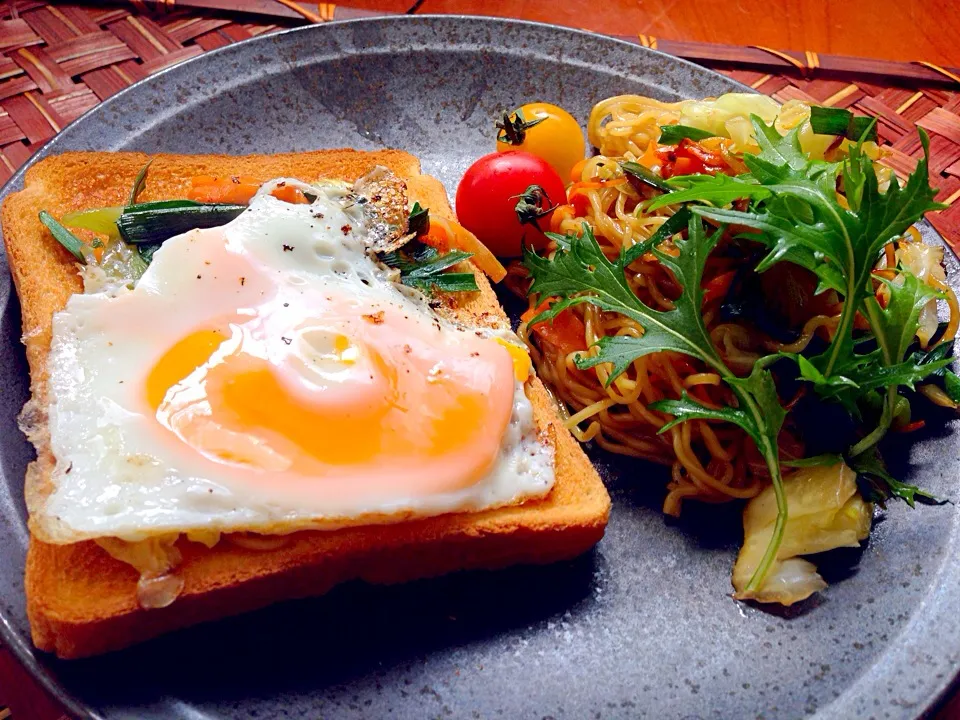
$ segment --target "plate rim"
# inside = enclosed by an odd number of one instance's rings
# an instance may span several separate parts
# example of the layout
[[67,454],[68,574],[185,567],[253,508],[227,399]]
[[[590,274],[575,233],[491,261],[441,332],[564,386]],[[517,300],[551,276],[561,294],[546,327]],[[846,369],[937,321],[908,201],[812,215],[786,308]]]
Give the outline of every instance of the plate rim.
[[[718,72],[688,60],[617,37],[584,29],[537,21],[479,15],[457,14],[407,14],[403,13],[339,20],[290,28],[246,39],[214,49],[170,66],[137,81],[94,106],[69,123],[39,148],[0,188],[0,203],[13,191],[33,165],[57,151],[61,137],[74,127],[109,109],[112,104],[171,73],[182,72],[185,67],[235,52],[237,48],[259,43],[266,43],[283,36],[327,31],[323,28],[370,24],[418,22],[424,20],[447,22],[471,21],[487,24],[527,27],[587,37],[594,41],[617,44],[648,57],[652,56],[686,68],[695,74],[717,77],[741,87],[744,92],[760,94],[757,90]],[[103,720],[104,716],[70,693],[40,661],[28,637],[22,637],[12,626],[5,610],[0,607],[0,641],[13,655],[22,668],[73,716]],[[901,668],[909,662],[891,662],[887,657],[893,650],[902,654],[918,642],[916,633],[906,635],[910,620],[898,637],[907,639],[887,645],[863,673],[846,686],[846,692],[818,709],[816,714],[835,710],[836,706],[855,689],[867,688],[873,685],[870,677],[880,665]],[[946,674],[941,680],[934,680],[927,688],[931,693],[912,709],[916,718],[932,716],[941,709],[960,686],[960,667],[952,675]],[[956,625],[952,634],[956,651],[960,654],[960,625]],[[1,311],[11,302],[20,303],[11,281],[11,294]],[[897,673],[887,670],[883,677],[892,677]],[[0,244],[0,255],[6,259],[5,248]],[[853,693],[854,698],[864,697],[866,692]],[[953,595],[960,601],[960,585]],[[949,538],[957,539],[956,531]],[[937,576],[945,571],[942,565]]]

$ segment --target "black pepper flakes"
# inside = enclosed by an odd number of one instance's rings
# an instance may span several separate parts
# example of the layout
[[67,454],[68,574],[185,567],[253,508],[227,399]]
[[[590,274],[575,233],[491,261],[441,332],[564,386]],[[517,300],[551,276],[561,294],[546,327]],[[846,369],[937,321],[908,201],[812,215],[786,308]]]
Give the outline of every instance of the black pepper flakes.
[[240,283],[242,287],[243,285],[244,287],[246,278],[244,277],[240,277]]
[[287,345],[290,345],[292,342],[292,338],[282,337],[281,336],[281,340]]
[[290,245],[282,244],[282,248],[284,252],[290,252],[294,250],[294,246]]

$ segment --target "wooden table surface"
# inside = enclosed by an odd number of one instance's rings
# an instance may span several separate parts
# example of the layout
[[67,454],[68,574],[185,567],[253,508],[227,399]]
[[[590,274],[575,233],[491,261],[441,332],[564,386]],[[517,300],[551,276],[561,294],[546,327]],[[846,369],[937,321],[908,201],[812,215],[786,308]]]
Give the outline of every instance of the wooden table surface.
[[[660,38],[740,45],[758,45],[772,48],[908,61],[920,60],[953,67],[960,66],[960,15],[955,0],[848,0],[830,3],[805,0],[568,0],[424,0],[416,6],[420,13],[463,13],[522,18],[617,34],[641,33]],[[38,687],[8,653],[0,648],[0,720],[56,720],[65,716],[62,709]],[[405,12],[414,0],[348,0],[342,4],[365,9]],[[948,704],[938,716],[938,720],[960,718],[960,696]]]
[[[759,45],[782,50],[797,50],[906,61],[920,60],[954,66],[960,65],[960,11],[955,0],[847,0],[828,2],[809,0],[425,0],[417,7],[420,13],[466,13],[520,18],[583,28],[608,34],[644,34],[671,39],[739,45]],[[354,7],[404,12],[414,0],[344,0],[344,4]]]

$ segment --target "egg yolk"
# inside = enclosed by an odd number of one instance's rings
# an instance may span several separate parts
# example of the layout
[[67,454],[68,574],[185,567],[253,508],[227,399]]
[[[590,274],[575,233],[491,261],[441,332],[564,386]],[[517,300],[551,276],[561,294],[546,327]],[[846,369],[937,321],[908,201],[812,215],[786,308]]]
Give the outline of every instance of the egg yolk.
[[278,319],[226,322],[215,328],[194,331],[169,348],[146,375],[146,400],[160,422],[205,458],[255,473],[272,472],[276,483],[323,479],[327,493],[356,494],[358,481],[370,490],[402,487],[411,493],[448,492],[467,487],[484,477],[498,457],[501,441],[512,412],[515,379],[527,378],[531,361],[521,348],[438,326],[427,317],[388,306],[358,316],[350,298],[327,297],[330,307],[316,318],[299,322],[278,334],[270,331]]
[[220,330],[198,330],[185,337],[167,351],[148,376],[146,382],[147,400],[150,406],[155,409],[159,407],[170,387],[176,384],[208,360],[211,355],[220,345],[226,337]]
[[525,382],[530,376],[532,372],[532,362],[526,349],[516,344],[498,337],[494,340],[502,345],[510,355],[512,359],[515,377],[518,381]]

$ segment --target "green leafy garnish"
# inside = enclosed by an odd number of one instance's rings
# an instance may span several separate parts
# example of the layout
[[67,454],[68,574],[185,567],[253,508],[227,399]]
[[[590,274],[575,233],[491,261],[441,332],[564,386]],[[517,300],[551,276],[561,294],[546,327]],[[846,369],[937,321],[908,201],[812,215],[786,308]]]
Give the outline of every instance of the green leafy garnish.
[[[652,207],[679,202],[730,202],[739,189],[739,196],[753,201],[746,211],[693,205],[693,212],[716,222],[738,224],[761,232],[750,237],[767,245],[769,252],[756,268],[760,273],[782,259],[802,265],[818,275],[821,289],[834,288],[844,297],[843,308],[835,335],[824,353],[807,359],[818,374],[804,373],[820,389],[831,386],[830,394],[838,396],[837,385],[857,385],[858,395],[878,387],[887,387],[886,407],[878,426],[856,449],[863,451],[886,433],[898,384],[911,385],[942,365],[921,369],[914,365],[904,365],[904,354],[916,331],[918,311],[938,294],[902,272],[903,284],[888,284],[892,296],[888,308],[882,311],[875,298],[871,275],[883,246],[899,237],[928,211],[942,208],[928,182],[928,139],[923,130],[919,130],[924,157],[902,188],[894,177],[885,193],[881,193],[873,163],[862,150],[862,142],[850,147],[850,154],[841,164],[809,159],[800,148],[797,128],[784,136],[755,116],[751,117],[761,153],[743,155],[750,175],[734,177],[717,176],[708,181],[686,178],[686,187],[651,202]],[[866,315],[879,348],[866,358],[854,352],[853,321],[858,312]],[[841,204],[836,190],[838,178],[842,181],[848,208]],[[851,393],[846,390],[845,399],[850,403]]]
[[950,370],[946,370],[944,374],[944,389],[948,397],[955,403],[960,403],[960,376]]
[[847,463],[859,476],[862,494],[870,501],[876,502],[882,506],[889,499],[895,497],[903,500],[912,508],[918,503],[929,505],[944,505],[949,500],[941,499],[913,485],[899,481],[891,475],[877,449],[875,447],[857,456],[847,459]]
[[764,187],[747,175],[732,176],[719,173],[715,175],[704,174],[679,176],[666,181],[669,193],[655,198],[649,202],[647,209],[652,211],[666,206],[696,201],[718,205],[724,205],[741,198],[761,200],[770,197],[770,190]]
[[[893,177],[887,190],[881,193],[873,163],[861,147],[873,128],[857,126],[859,141],[848,148],[849,155],[839,162],[810,159],[800,148],[798,128],[784,136],[755,116],[751,118],[760,152],[742,157],[750,173],[734,177],[724,175],[683,177],[668,181],[673,191],[649,202],[649,209],[688,202],[692,212],[713,222],[734,224],[758,231],[746,236],[767,246],[767,254],[755,268],[762,273],[777,262],[788,261],[813,271],[819,279],[818,291],[836,289],[844,303],[835,333],[824,351],[810,357],[790,355],[799,365],[800,377],[811,383],[820,395],[840,402],[857,418],[869,409],[877,423],[848,451],[851,458],[867,453],[886,434],[905,399],[898,394],[899,387],[913,388],[918,381],[943,371],[950,359],[945,355],[927,357],[907,354],[917,332],[920,310],[942,295],[906,271],[899,270],[894,281],[883,280],[889,296],[885,307],[876,299],[873,272],[884,245],[899,238],[928,211],[942,209],[928,180],[929,144],[925,131],[919,130],[924,156],[903,186]],[[865,338],[854,337],[854,318],[859,314],[867,319],[871,333]],[[750,201],[745,210],[698,204],[727,205],[738,199]],[[897,486],[890,494],[899,497],[915,497],[917,493]],[[843,190],[843,202],[837,193],[838,184]]]
[[714,133],[694,127],[678,124],[660,126],[661,135],[660,133],[659,143],[665,145],[674,145],[685,139],[696,141],[712,137],[717,137]]
[[737,401],[736,406],[718,409],[705,406],[688,396],[656,404],[654,408],[675,416],[665,427],[693,418],[731,421],[743,428],[755,442],[766,462],[777,499],[778,516],[769,545],[748,586],[748,590],[755,590],[761,585],[775,557],[783,536],[787,515],[779,462],[777,439],[785,414],[778,398],[772,375],[763,363],[758,363],[749,377],[740,378],[725,364],[712,343],[701,312],[703,275],[707,258],[723,232],[722,228],[708,235],[698,217],[690,216],[687,239],[673,239],[679,254],[676,258],[653,245],[649,249],[666,268],[670,269],[683,289],[672,310],[655,310],[639,299],[630,286],[625,273],[629,251],[623,251],[614,262],[607,259],[588,225],[584,224],[580,235],[568,235],[551,258],[541,257],[529,249],[524,249],[524,262],[532,278],[531,293],[561,299],[529,322],[530,326],[552,319],[566,308],[587,302],[607,312],[616,312],[632,319],[645,329],[641,337],[605,336],[574,362],[581,369],[602,365],[611,366],[608,383],[627,370],[633,361],[651,353],[673,351],[692,357],[718,373],[730,387]]
[[851,111],[844,109],[819,106],[811,106],[810,124],[814,133],[819,134],[842,136],[854,141],[860,140],[862,138],[875,142],[877,138],[876,125],[872,118],[861,116],[855,116]]
[[473,254],[458,250],[441,253],[431,246],[416,242],[412,242],[400,250],[384,254],[381,258],[383,263],[400,271],[400,281],[404,284],[428,292],[435,290],[446,292],[471,292],[479,290],[472,272],[446,272],[449,268],[470,258]]
[[39,211],[39,219],[50,231],[54,238],[74,256],[81,263],[86,263],[82,250],[85,244],[45,210]]
[[421,234],[429,230],[429,209],[421,206],[419,202],[415,202],[409,214],[408,221],[408,233]]

